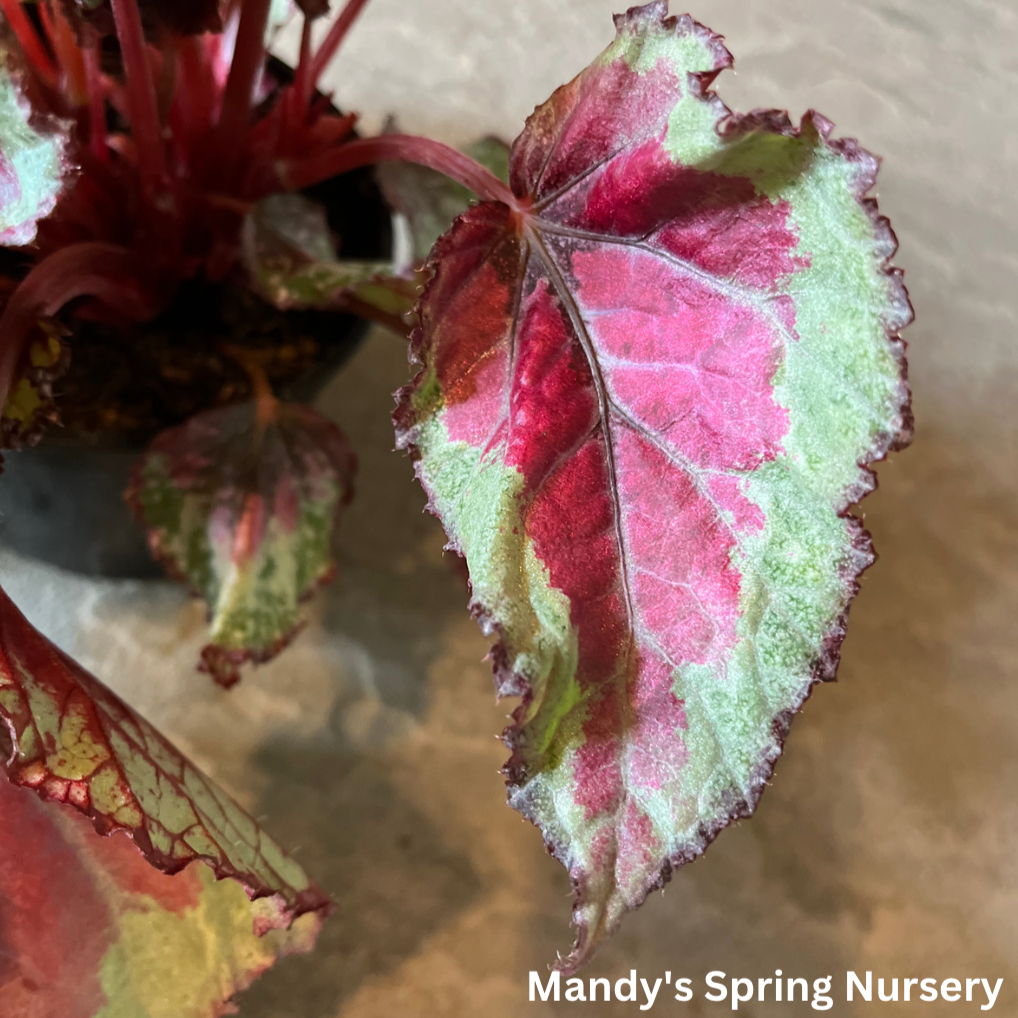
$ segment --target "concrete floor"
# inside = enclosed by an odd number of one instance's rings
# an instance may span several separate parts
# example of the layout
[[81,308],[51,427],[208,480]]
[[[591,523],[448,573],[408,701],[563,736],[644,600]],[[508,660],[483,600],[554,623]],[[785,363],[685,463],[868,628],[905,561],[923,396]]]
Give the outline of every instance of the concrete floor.
[[[885,159],[878,196],[896,228],[918,321],[908,332],[918,428],[914,447],[885,465],[865,513],[882,559],[867,575],[852,617],[838,685],[820,688],[794,726],[785,755],[754,819],[732,829],[629,921],[585,975],[689,975],[699,990],[689,1005],[660,997],[655,1011],[693,1016],[731,1008],[702,1001],[703,974],[835,976],[836,1015],[890,1014],[894,1004],[842,1004],[845,969],[892,977],[1004,977],[994,1014],[1018,1014],[1018,695],[1018,468],[1018,281],[1018,4],[985,0],[700,0],[693,16],[726,35],[739,69],[719,82],[731,106],[816,107]],[[390,394],[406,377],[404,346],[378,332],[321,402],[351,435],[362,462],[357,499],[342,527],[340,579],[315,607],[315,622],[284,657],[225,694],[191,669],[201,641],[202,612],[172,585],[87,582],[7,555],[0,560],[5,586],[33,620],[131,702],[241,799],[332,893],[340,906],[313,956],[286,960],[243,996],[242,1018],[500,1018],[563,1011],[601,1016],[636,1013],[636,1004],[528,1004],[527,976],[570,945],[568,883],[533,829],[503,805],[501,728],[510,705],[494,705],[483,639],[465,612],[466,587],[441,554],[442,539],[404,458],[391,452]],[[394,112],[405,128],[458,142],[492,130],[511,138],[533,106],[590,60],[613,35],[608,0],[416,0],[372,0],[333,76],[342,105],[362,109],[369,129]],[[813,1013],[807,1004],[745,1004],[739,1012],[757,1017]],[[936,1016],[977,1011],[979,1005],[935,1003],[892,1011]]]

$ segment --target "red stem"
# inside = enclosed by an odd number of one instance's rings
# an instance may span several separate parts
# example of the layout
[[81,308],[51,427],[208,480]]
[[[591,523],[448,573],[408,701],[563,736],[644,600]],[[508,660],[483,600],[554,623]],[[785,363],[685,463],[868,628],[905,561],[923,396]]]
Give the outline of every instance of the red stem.
[[86,47],[83,54],[85,77],[89,99],[89,144],[92,155],[103,164],[109,162],[109,152],[107,143],[106,122],[105,87],[100,68],[98,46],[97,41]]
[[140,173],[150,192],[165,189],[167,178],[165,156],[155,88],[147,55],[140,14],[135,0],[111,0],[116,32],[120,45],[126,79],[127,102],[132,132],[137,150]]
[[[174,140],[189,153],[197,140],[204,136],[215,112],[210,108],[208,97],[216,91],[210,69],[202,51],[201,42],[193,37],[184,36],[178,39],[179,72],[175,91]],[[189,156],[185,161],[189,161],[193,157]]]
[[369,0],[348,0],[346,5],[332,26],[323,43],[316,53],[312,66],[311,81],[317,84],[318,80],[337,51],[355,20]]
[[0,319],[0,334],[3,338],[3,347],[0,353],[0,408],[5,403],[27,337],[38,320],[54,314],[68,302],[78,297],[90,295],[140,320],[150,316],[153,309],[143,295],[135,274],[137,256],[119,245],[90,241],[67,246],[56,251],[35,266],[12,293]]
[[0,0],[0,8],[5,16],[25,56],[40,79],[49,87],[56,87],[57,79],[57,69],[42,43],[35,29],[22,7],[20,0]]
[[223,163],[226,177],[230,175],[242,154],[238,151],[241,137],[250,117],[253,96],[258,75],[264,65],[265,57],[264,39],[272,0],[245,0],[241,8],[237,37],[216,132],[215,149]]
[[310,19],[305,17],[303,22],[299,61],[296,70],[294,84],[293,107],[289,112],[294,114],[294,122],[307,116],[310,98],[314,90],[315,79],[312,68],[313,55],[311,51],[311,33],[312,23]]
[[451,147],[425,137],[406,135],[388,134],[372,138],[355,140],[301,160],[283,163],[276,169],[286,189],[300,190],[350,170],[388,160],[401,160],[425,166],[440,172],[465,186],[482,198],[503,202],[518,212],[522,210],[518,199],[503,182],[486,168],[468,156]]
[[82,53],[72,28],[57,6],[52,5],[44,0],[39,0],[37,6],[43,27],[62,74],[62,84],[65,97],[72,107],[78,108],[86,106],[89,99]]

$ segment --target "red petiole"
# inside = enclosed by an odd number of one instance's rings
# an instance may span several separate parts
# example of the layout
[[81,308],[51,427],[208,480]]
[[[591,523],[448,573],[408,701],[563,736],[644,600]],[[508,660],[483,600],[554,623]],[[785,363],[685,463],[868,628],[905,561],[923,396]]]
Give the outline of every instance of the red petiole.
[[155,87],[148,58],[139,9],[135,0],[111,0],[115,26],[120,45],[127,87],[126,96],[133,137],[137,151],[139,171],[150,196],[166,189],[168,178]]
[[283,162],[276,167],[280,180],[286,188],[300,190],[342,173],[365,166],[388,160],[406,161],[434,169],[467,187],[481,198],[503,202],[515,211],[523,211],[518,199],[507,186],[489,170],[458,150],[439,142],[420,136],[390,134],[372,138],[355,140],[299,160]]

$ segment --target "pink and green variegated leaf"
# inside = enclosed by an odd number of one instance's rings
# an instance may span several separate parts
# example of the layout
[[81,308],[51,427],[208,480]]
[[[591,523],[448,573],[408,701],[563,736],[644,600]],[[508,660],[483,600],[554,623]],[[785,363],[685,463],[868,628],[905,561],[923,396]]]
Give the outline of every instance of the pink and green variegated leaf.
[[98,837],[86,818],[66,808],[54,808],[0,777],[0,1012],[7,1018],[211,1018],[231,1012],[229,1001],[282,955],[311,950],[321,921],[315,913],[300,917],[288,931],[272,929],[259,936],[253,926],[267,917],[265,901],[250,902],[234,881],[216,881],[208,867],[192,864],[173,877],[154,870],[125,836]]
[[34,629],[0,588],[0,719],[9,731],[12,749],[5,766],[10,782],[35,790],[43,799],[72,807],[90,819],[99,835],[126,831],[152,866],[166,874],[175,875],[196,859],[208,864],[217,878],[229,877],[239,882],[252,900],[264,899],[256,914],[255,932],[288,927],[297,917],[309,913],[326,914],[331,905],[325,895],[236,802],[180,754],[167,740],[101,683]]
[[24,93],[14,54],[0,43],[0,245],[21,246],[31,243],[36,235],[38,222],[52,211],[64,187],[69,168],[66,153],[69,140],[69,125],[34,112]]
[[791,721],[816,681],[833,678],[858,575],[873,560],[869,538],[847,509],[875,484],[866,465],[908,442],[911,427],[900,330],[912,316],[899,273],[889,266],[895,238],[869,198],[878,162],[851,142],[830,139],[831,124],[811,112],[795,130],[783,113],[730,114],[708,85],[731,60],[719,37],[658,1],[616,18],[617,39],[592,65],[535,111],[511,151],[510,178],[515,208],[490,200],[468,210],[436,245],[413,346],[422,371],[399,398],[397,442],[414,450],[419,475],[454,547],[468,559],[475,613],[500,640],[493,653],[498,693],[524,697],[507,732],[509,801],[536,824],[573,879],[578,943],[561,966],[571,971],[679,865],[697,856],[725,824],[754,810]]
[[301,627],[301,602],[335,575],[331,543],[341,508],[351,499],[356,459],[339,427],[306,405],[276,403],[270,399],[201,413],[180,426],[161,433],[146,450],[135,471],[127,497],[141,523],[147,528],[151,550],[175,576],[187,582],[208,604],[211,631],[199,665],[225,687],[237,682],[242,663],[268,661],[289,643]]

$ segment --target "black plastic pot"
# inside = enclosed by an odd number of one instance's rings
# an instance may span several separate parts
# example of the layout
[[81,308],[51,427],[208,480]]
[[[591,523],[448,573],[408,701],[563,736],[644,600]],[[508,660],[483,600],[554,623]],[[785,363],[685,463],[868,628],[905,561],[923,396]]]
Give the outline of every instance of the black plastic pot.
[[[6,453],[0,492],[0,545],[74,572],[117,578],[151,578],[163,572],[150,558],[144,537],[122,498],[133,466],[151,435],[135,435],[128,444],[91,444],[53,428],[35,448]],[[343,238],[343,256],[368,259],[389,257],[392,243],[390,213],[369,170],[351,172],[304,192],[327,207],[331,227]],[[323,357],[305,375],[278,390],[279,397],[309,402],[346,362],[366,335],[369,324],[352,315],[334,312],[299,312],[305,319],[320,317],[310,325],[323,341]]]

